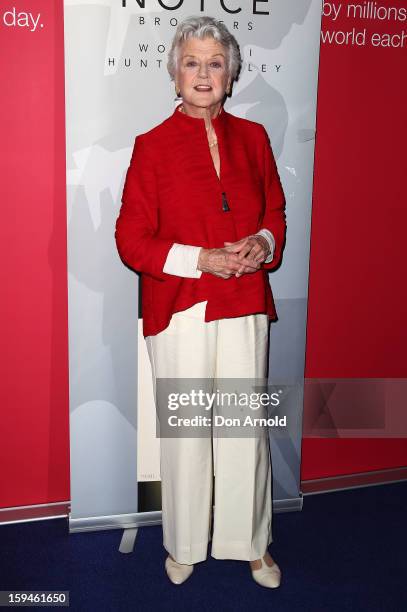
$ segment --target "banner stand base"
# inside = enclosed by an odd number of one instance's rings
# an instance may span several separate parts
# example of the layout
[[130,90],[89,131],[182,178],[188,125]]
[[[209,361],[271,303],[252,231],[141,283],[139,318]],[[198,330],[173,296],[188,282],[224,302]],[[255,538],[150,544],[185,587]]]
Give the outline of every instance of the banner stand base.
[[[133,529],[137,531],[137,528],[152,525],[158,525],[162,523],[161,511],[154,511],[150,512],[118,515],[74,519],[69,516],[69,533],[106,530],[115,529],[125,529],[123,530]],[[302,510],[303,504],[302,493],[298,498],[280,499],[273,502],[273,512],[279,513],[284,512],[298,511]]]

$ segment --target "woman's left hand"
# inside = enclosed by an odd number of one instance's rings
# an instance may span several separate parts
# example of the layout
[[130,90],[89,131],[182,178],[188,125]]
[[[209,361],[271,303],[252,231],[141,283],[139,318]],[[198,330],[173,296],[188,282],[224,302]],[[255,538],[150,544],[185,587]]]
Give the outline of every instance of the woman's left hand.
[[[261,264],[266,259],[270,252],[270,248],[268,242],[264,237],[259,235],[260,236],[250,236],[233,243],[231,242],[224,242],[225,248],[227,251],[227,247],[241,243],[242,243],[242,248],[238,253],[239,258],[253,259]],[[238,277],[246,273],[252,273],[258,271],[244,265],[236,272],[235,276]]]

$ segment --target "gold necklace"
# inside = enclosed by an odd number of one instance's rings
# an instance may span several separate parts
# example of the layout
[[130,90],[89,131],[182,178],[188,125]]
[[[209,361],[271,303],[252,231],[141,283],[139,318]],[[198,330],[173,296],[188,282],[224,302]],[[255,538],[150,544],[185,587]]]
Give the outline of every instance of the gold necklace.
[[215,136],[214,140],[212,141],[213,142],[209,141],[209,130],[207,130],[207,134],[209,146],[210,149],[218,144],[218,141],[216,135]]

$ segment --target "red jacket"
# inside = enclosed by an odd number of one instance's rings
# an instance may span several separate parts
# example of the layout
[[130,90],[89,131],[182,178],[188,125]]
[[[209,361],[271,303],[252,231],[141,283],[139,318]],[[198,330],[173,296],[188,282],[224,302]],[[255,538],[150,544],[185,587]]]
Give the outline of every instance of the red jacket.
[[[204,120],[181,113],[177,107],[171,116],[150,131],[136,137],[130,165],[127,172],[120,211],[116,224],[115,239],[121,259],[129,266],[142,274],[142,311],[144,336],[155,335],[167,327],[173,313],[188,308],[199,301],[208,300],[204,321],[267,312],[271,320],[277,317],[267,272],[279,265],[286,231],[285,200],[273,154],[265,128],[260,124],[237,117],[224,110],[212,121],[217,136],[221,166],[219,180],[214,166],[208,144]],[[204,271],[200,278],[185,278],[162,272],[170,248],[175,242],[208,248],[224,247],[224,241],[234,242],[262,228],[270,229],[275,239],[274,259],[254,273],[223,279]],[[230,209],[223,211],[223,191]]]

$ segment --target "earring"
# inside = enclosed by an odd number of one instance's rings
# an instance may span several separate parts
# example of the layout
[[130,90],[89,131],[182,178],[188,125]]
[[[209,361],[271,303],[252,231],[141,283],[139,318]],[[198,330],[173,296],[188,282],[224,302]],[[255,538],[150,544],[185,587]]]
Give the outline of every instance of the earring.
[[175,91],[177,99],[178,98],[180,97],[180,91],[176,85],[175,87]]

